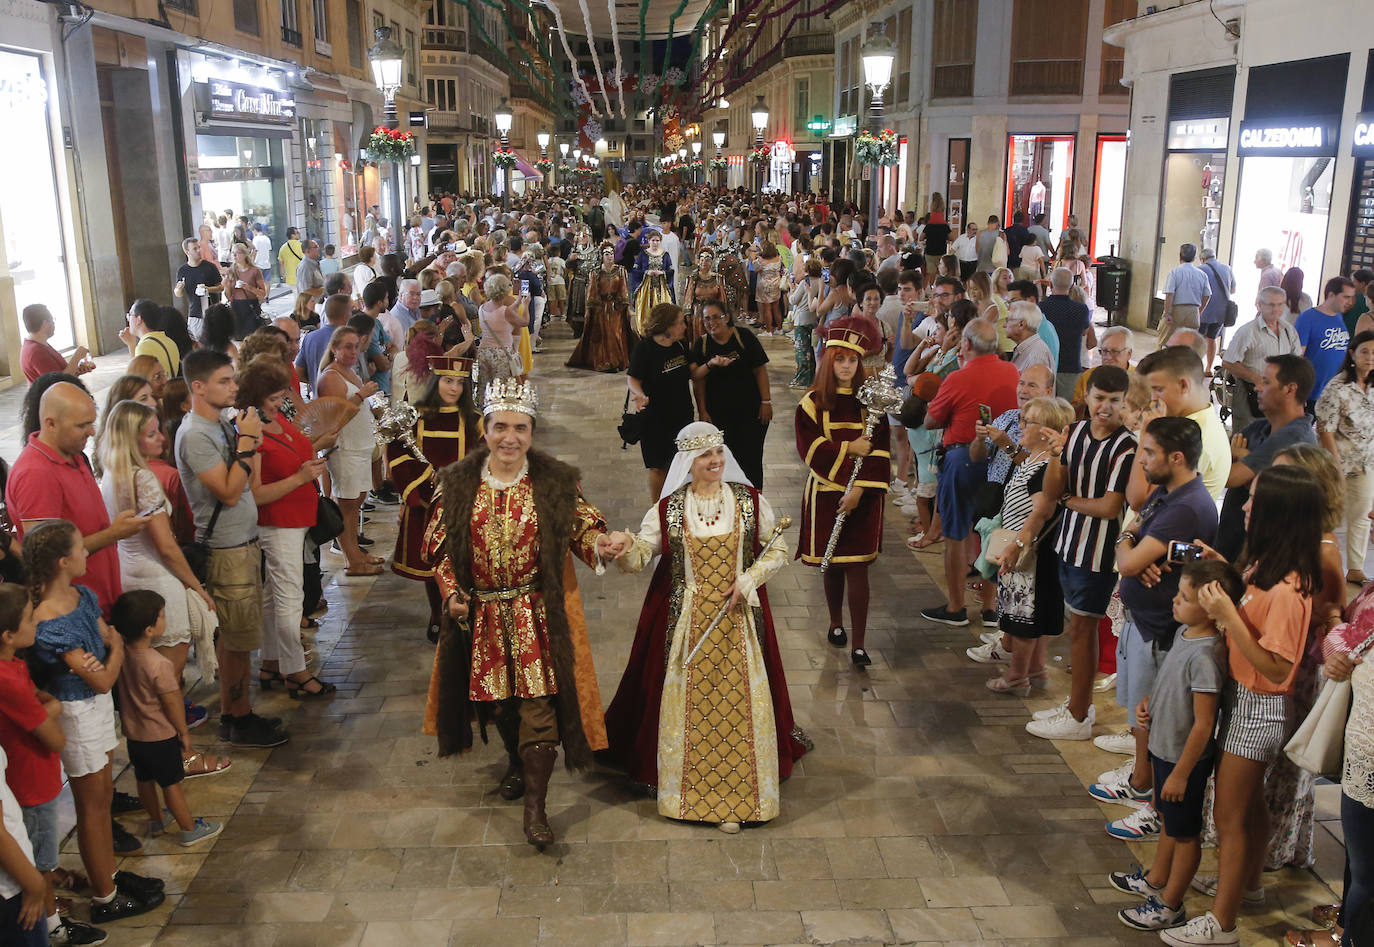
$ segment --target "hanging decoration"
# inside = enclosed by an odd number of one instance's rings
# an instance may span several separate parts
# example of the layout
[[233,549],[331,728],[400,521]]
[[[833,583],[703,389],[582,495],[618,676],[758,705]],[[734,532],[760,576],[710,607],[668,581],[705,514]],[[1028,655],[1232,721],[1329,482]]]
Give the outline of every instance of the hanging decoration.
[[583,131],[593,147],[604,135],[604,129],[600,122],[595,120],[588,120],[583,127]]
[[371,159],[381,161],[406,161],[415,151],[415,136],[409,132],[377,126],[369,138],[367,150]]
[[509,149],[503,149],[499,148],[492,152],[492,161],[495,168],[510,169],[516,167],[517,163],[517,156]]
[[612,79],[617,91],[619,106],[619,116],[626,119],[626,109],[623,88],[624,69],[622,59],[618,31],[618,19],[616,13],[616,0],[607,0],[607,5],[611,28],[611,39],[615,54],[615,66]]
[[721,158],[712,158],[710,162],[710,168],[713,172],[727,170],[729,166],[728,160]]
[[606,81],[603,74],[592,31],[590,14],[586,0],[577,0],[584,23],[584,34],[588,39],[588,44],[601,96],[604,102],[606,113],[614,114],[606,88]]
[[753,165],[760,166],[767,164],[771,156],[771,148],[766,144],[755,147],[748,153],[748,159]]
[[[574,72],[573,81],[575,87],[573,98],[575,103],[582,107],[589,109],[593,116],[598,114],[586,83],[580,75]],[[571,47],[564,25],[561,12],[556,4],[549,4],[548,9],[552,12],[555,22],[555,28],[568,61],[575,62]]]
[[547,158],[540,158],[535,163],[536,169],[541,173],[546,175],[550,173],[554,166],[553,161]]
[[859,133],[855,140],[854,152],[857,163],[868,166],[895,166],[898,162],[897,137],[893,129],[883,129],[877,136],[866,130]]

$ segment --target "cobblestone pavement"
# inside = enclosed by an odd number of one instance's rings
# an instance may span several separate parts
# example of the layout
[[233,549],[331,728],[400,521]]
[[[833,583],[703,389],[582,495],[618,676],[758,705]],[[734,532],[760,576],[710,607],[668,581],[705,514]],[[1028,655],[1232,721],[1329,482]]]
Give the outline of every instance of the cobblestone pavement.
[[[1103,822],[1128,811],[1092,803],[1082,787],[1119,760],[1084,744],[1048,744],[1023,732],[1028,713],[1062,698],[1066,681],[1059,671],[1047,696],[1028,701],[991,695],[982,685],[989,672],[962,655],[980,630],[928,626],[916,612],[938,598],[939,557],[906,551],[902,519],[894,508],[874,575],[868,673],[852,671],[846,654],[824,644],[826,618],[817,573],[794,563],[769,583],[793,708],[816,745],[782,788],[781,818],[730,838],[709,827],[668,822],[616,775],[595,771],[578,778],[559,767],[549,795],[558,844],[541,855],[522,841],[519,804],[504,803],[493,792],[503,764],[495,745],[463,758],[440,760],[418,727],[433,654],[423,637],[425,602],[420,586],[390,574],[374,580],[341,578],[339,557],[330,555],[329,609],[314,640],[322,675],[340,688],[333,700],[294,704],[278,691],[253,693],[259,712],[287,716],[293,740],[272,751],[235,750],[230,772],[186,785],[192,811],[229,824],[208,849],[190,852],[157,839],[124,867],[167,878],[168,902],[151,915],[110,926],[111,944],[278,945],[593,945],[990,942],[1049,945],[1158,943],[1120,925],[1113,914],[1128,903],[1106,886],[1106,873],[1150,857],[1152,846],[1129,847],[1104,835]],[[556,325],[535,365],[542,412],[535,444],[582,468],[584,492],[620,528],[636,526],[650,501],[637,450],[622,451],[612,432],[623,398],[624,377],[563,369],[570,342]],[[578,570],[604,700],[610,700],[627,656],[648,577]],[[778,419],[768,437],[766,494],[781,512],[797,510],[803,477],[791,438],[791,342],[767,338]],[[1332,897],[1311,872],[1284,871],[1268,877],[1268,907],[1244,918],[1246,943],[1274,942],[1312,906]],[[367,529],[385,550],[394,536],[393,508],[381,507]],[[1106,693],[1098,697],[1100,734],[1121,727],[1121,713]],[[1324,877],[1339,877],[1339,845],[1323,827]],[[204,727],[196,742],[215,749],[212,727]],[[63,862],[77,865],[74,839],[67,839]],[[132,791],[131,772],[117,784]]]

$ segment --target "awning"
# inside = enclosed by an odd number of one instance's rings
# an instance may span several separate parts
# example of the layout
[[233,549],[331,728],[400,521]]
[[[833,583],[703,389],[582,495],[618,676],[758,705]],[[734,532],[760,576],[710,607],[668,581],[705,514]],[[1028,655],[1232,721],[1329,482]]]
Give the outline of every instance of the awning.
[[515,169],[519,171],[524,178],[539,181],[543,181],[543,174],[530,165],[520,153],[514,149],[511,149],[516,158],[516,164]]

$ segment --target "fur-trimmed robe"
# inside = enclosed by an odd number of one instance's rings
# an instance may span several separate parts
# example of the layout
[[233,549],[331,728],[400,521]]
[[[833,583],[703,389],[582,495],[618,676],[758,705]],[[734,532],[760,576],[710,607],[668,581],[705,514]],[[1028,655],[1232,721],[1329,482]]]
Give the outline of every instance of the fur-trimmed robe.
[[[591,762],[591,750],[605,747],[604,722],[569,549],[580,494],[578,470],[532,448],[527,455],[539,537],[539,573],[547,623],[549,654],[558,688],[554,701],[567,768],[582,769]],[[431,680],[427,726],[432,721],[441,757],[473,748],[472,719],[476,715],[486,742],[485,724],[490,715],[490,705],[469,700],[472,649],[471,632],[445,619]],[[469,592],[473,589],[470,517],[490,451],[483,445],[439,473],[441,499],[435,515],[444,517],[445,549],[458,589]]]

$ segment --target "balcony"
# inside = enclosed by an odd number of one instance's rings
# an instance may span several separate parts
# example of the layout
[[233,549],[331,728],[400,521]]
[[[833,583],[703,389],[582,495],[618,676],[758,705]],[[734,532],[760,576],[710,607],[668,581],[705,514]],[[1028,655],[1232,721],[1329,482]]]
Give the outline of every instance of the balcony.
[[1081,95],[1083,88],[1083,60],[1055,59],[1039,60],[1012,60],[1009,90],[1009,95]]
[[429,49],[463,52],[467,51],[467,41],[465,31],[451,28],[426,27],[423,32],[422,41],[422,48]]
[[505,72],[507,68],[500,54],[495,47],[474,35],[471,40],[470,51],[500,71]]
[[798,56],[813,55],[830,55],[834,53],[834,33],[820,32],[810,32],[787,37],[783,45],[783,55],[789,58]]
[[446,111],[427,111],[427,127],[432,130],[461,131],[467,131],[469,126],[463,121],[465,113]]
[[970,62],[937,64],[932,69],[932,97],[937,99],[948,98],[968,97],[973,95],[974,64]]
[[283,25],[281,28],[281,38],[283,43],[298,48],[302,48],[302,35],[300,31]]

